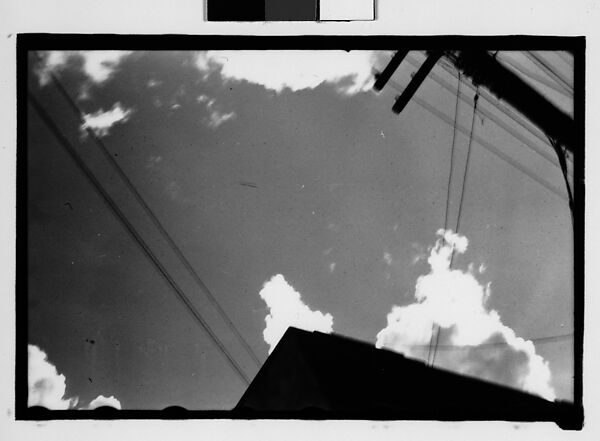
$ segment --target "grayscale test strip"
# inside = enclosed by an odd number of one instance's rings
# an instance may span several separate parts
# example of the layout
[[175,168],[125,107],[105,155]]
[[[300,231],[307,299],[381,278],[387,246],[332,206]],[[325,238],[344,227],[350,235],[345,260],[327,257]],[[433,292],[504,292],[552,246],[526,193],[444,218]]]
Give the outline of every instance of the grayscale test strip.
[[206,16],[208,21],[355,21],[359,20],[363,21],[374,20],[375,14],[375,0],[246,0],[242,2],[235,0],[207,0],[207,12]]

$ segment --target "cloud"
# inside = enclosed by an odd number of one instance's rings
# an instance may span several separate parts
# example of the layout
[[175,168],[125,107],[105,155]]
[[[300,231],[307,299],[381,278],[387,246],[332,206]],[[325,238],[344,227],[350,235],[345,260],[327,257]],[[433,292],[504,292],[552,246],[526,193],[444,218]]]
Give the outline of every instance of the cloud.
[[222,113],[213,110],[210,114],[208,121],[208,126],[212,128],[216,128],[225,122],[235,117],[236,116],[234,112]]
[[100,395],[91,401],[87,408],[91,410],[100,407],[105,406],[109,406],[121,410],[121,404],[119,400],[113,396],[107,397],[102,396],[104,395]]
[[393,263],[393,259],[392,255],[388,252],[384,252],[383,257],[384,262],[389,266],[390,265]]
[[204,103],[206,107],[209,112],[209,116],[204,120],[207,125],[211,128],[215,129],[225,122],[236,117],[236,114],[233,112],[228,112],[224,113],[217,110],[215,105],[216,101],[214,98],[211,98],[206,95],[201,95],[196,99],[200,103]]
[[[56,367],[48,361],[46,353],[37,346],[28,344],[28,407],[37,406],[42,406],[51,410],[59,410],[74,409],[78,402],[78,398],[65,398],[66,386],[66,379],[64,375],[58,373]],[[121,410],[121,403],[114,396],[106,397],[101,395],[96,398],[86,407],[80,407],[77,409],[92,409],[102,406],[111,406]]]
[[97,136],[102,137],[106,136],[109,134],[111,127],[118,123],[121,124],[129,120],[133,110],[123,108],[119,102],[114,104],[112,109],[105,111],[101,109],[94,113],[84,114],[84,121],[81,126],[81,129],[84,133],[87,128],[91,129]]
[[271,353],[289,326],[291,326],[309,331],[319,331],[325,333],[329,333],[333,332],[333,318],[330,313],[324,314],[319,311],[313,311],[302,301],[301,296],[292,286],[288,284],[283,275],[279,274],[274,276],[265,283],[259,294],[262,299],[266,302],[269,309],[269,314],[265,317],[266,326],[263,332],[263,337],[265,341],[269,346],[269,353]]
[[472,272],[450,268],[450,259],[453,246],[456,253],[464,253],[468,245],[467,238],[448,231],[440,230],[436,233],[444,239],[437,240],[428,258],[431,271],[417,279],[414,296],[417,302],[404,306],[393,306],[387,317],[387,326],[377,334],[376,346],[388,348],[412,357],[425,359],[428,355],[434,325],[439,326],[441,333],[440,345],[458,346],[460,348],[439,348],[436,355],[436,366],[530,392],[551,400],[555,400],[555,393],[550,385],[551,375],[548,363],[536,353],[533,343],[516,336],[515,332],[503,323],[497,311],[488,309],[485,304],[491,293],[490,284],[483,286],[475,278]]
[[205,77],[217,70],[226,81],[246,81],[263,86],[267,89],[279,92],[287,88],[293,91],[315,88],[324,83],[335,85],[337,90],[342,94],[351,95],[371,89],[373,81],[372,71],[375,54],[371,51],[312,51],[304,50],[282,51],[273,50],[259,51],[247,51],[216,51],[200,52],[196,58],[196,66]]
[[56,367],[49,362],[47,358],[47,354],[38,347],[34,345],[28,344],[28,406],[42,406],[52,410],[65,410],[73,407],[77,404],[78,398],[65,398],[66,386],[66,379],[64,375],[58,373]]
[[69,61],[74,58],[80,58],[82,61],[82,70],[91,82],[98,84],[102,83],[108,79],[113,75],[122,59],[132,53],[131,51],[48,51],[41,53],[42,58],[42,62],[40,66],[37,70],[40,85],[45,86],[50,80],[50,74],[64,69]]

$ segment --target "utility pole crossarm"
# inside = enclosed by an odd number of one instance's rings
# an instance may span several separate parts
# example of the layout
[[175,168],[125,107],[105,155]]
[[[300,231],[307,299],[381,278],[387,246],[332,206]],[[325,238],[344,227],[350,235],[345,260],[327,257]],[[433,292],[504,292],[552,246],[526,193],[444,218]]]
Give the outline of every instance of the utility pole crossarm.
[[483,51],[459,51],[448,57],[458,69],[471,78],[474,84],[485,87],[498,98],[510,104],[529,119],[550,137],[566,147],[573,155],[580,147],[576,145],[575,126],[573,119],[554,105],[538,92],[515,74],[500,64],[493,56]]

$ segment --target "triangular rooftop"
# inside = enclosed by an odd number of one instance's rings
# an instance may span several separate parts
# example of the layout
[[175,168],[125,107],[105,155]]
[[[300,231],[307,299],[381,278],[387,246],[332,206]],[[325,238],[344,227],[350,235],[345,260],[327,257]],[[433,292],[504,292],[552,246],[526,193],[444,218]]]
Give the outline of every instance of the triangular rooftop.
[[568,403],[554,402],[520,391],[477,379],[463,376],[444,370],[430,367],[419,361],[410,359],[392,351],[376,348],[372,345],[337,335],[304,331],[290,326],[237,405],[235,411],[250,417],[284,417],[380,419],[475,420],[549,421],[565,424],[567,417],[572,416],[573,408]]

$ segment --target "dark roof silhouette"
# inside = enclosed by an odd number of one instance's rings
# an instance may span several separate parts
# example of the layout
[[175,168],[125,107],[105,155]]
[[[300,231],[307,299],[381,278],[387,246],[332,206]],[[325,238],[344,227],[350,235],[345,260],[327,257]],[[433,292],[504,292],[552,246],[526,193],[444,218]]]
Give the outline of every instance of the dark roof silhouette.
[[582,418],[572,404],[564,402],[551,402],[536,396],[496,384],[460,375],[444,370],[430,367],[419,361],[407,358],[400,354],[341,336],[289,328],[250,385],[233,412],[249,418],[370,419],[483,420],[536,421],[556,421],[562,428],[577,427],[577,420]]

